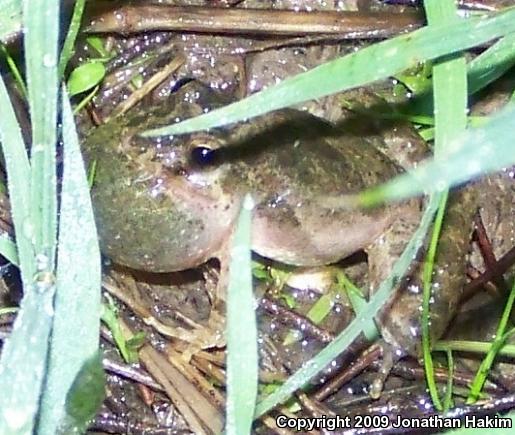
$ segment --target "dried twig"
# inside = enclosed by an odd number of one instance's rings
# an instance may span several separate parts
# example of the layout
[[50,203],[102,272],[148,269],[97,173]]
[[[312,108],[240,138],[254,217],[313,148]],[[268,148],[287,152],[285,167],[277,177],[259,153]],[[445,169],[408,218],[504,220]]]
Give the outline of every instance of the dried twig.
[[331,342],[334,338],[333,334],[321,328],[307,318],[283,306],[276,301],[273,301],[265,297],[262,297],[259,303],[261,308],[273,315],[277,316],[277,321],[300,331],[304,334],[325,343]]
[[347,367],[312,395],[313,400],[321,402],[336,391],[343,385],[353,378],[368,367],[378,358],[382,355],[382,348],[378,345],[373,345],[363,352],[353,364]]
[[90,23],[86,28],[87,32],[98,33],[102,32],[128,34],[152,31],[170,31],[270,36],[284,35],[288,36],[304,35],[336,34],[342,39],[383,39],[396,34],[413,30],[423,25],[423,19],[419,13],[391,13],[322,11],[308,12],[298,12],[286,10],[246,9],[237,8],[181,7],[165,5],[123,6],[114,9],[109,5],[106,10],[94,3],[89,12]]

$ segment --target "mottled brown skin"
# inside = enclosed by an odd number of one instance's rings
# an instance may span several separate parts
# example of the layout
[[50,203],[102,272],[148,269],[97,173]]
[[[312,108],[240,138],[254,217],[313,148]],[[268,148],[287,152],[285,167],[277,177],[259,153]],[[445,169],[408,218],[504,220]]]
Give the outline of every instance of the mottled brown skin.
[[[385,181],[403,170],[380,150],[388,147],[383,139],[393,132],[358,136],[342,131],[309,114],[293,110],[282,110],[227,129],[173,138],[147,139],[138,136],[139,132],[195,115],[220,104],[219,96],[194,82],[183,87],[164,105],[133,111],[123,118],[114,119],[91,133],[85,142],[84,151],[87,159],[97,159],[97,171],[92,193],[103,251],[116,262],[135,268],[155,272],[170,272],[198,266],[208,259],[219,255],[230,234],[243,197],[249,191],[256,204],[253,216],[252,248],[261,255],[290,265],[313,266],[330,264],[363,248],[369,255],[371,282],[375,285],[389,273],[395,260],[404,248],[420,218],[421,202],[414,200],[365,211],[351,211],[331,205],[326,199],[356,192]],[[401,287],[394,301],[380,315],[381,330],[388,341],[410,353],[417,353],[411,321],[418,322],[420,295],[406,297],[407,292]],[[449,270],[438,294],[436,307],[445,314],[438,315],[438,335],[454,311],[454,302],[446,309],[446,299],[454,299],[459,290],[452,282],[465,266],[465,256],[460,253],[457,266]],[[461,250],[469,240],[468,212],[458,223],[460,228],[450,236]],[[212,149],[209,162],[200,163],[193,157],[198,146]],[[394,147],[401,147],[399,139],[394,138]],[[448,246],[451,257],[456,254],[452,246]]]
[[[194,89],[189,92],[183,92],[170,102],[171,111],[165,106],[155,110],[134,110],[127,116],[117,118],[97,128],[87,137],[83,149],[87,160],[97,162],[92,195],[102,250],[117,263],[137,269],[155,272],[169,272],[195,267],[213,257],[229,235],[231,225],[239,209],[239,199],[221,191],[216,180],[211,184],[206,176],[206,185],[197,185],[185,171],[187,164],[184,147],[169,140],[162,142],[162,153],[155,142],[141,138],[138,134],[151,126],[166,124],[177,117],[192,116],[200,114],[201,105],[189,103],[188,99],[198,100]],[[208,106],[208,102],[200,101],[202,105]],[[176,151],[175,158],[167,160]]]
[[[477,209],[477,193],[475,187],[470,186],[450,193],[444,221],[440,234],[432,276],[432,293],[430,307],[430,334],[433,341],[440,338],[456,312],[466,280],[466,269],[469,253],[473,216]],[[421,355],[421,335],[420,322],[423,284],[422,283],[424,252],[423,250],[412,264],[407,276],[399,285],[389,304],[380,314],[378,321],[384,339],[402,352],[417,356]],[[380,282],[387,277],[389,271],[408,242],[395,233],[401,225],[407,226],[400,233],[405,234],[408,228],[415,229],[416,223],[405,218],[401,221],[397,221],[382,238],[383,243],[376,243],[369,248],[369,265],[372,287],[377,288]]]
[[[352,193],[387,180],[402,170],[374,146],[379,137],[364,138],[345,134],[312,115],[293,110],[277,112],[226,130],[162,140],[158,151],[153,141],[138,136],[139,132],[202,112],[202,107],[214,105],[207,101],[183,102],[190,97],[211,92],[194,82],[180,90],[167,104],[172,110],[167,112],[162,108],[136,111],[121,119],[116,119],[98,128],[87,138],[84,148],[86,157],[97,160],[96,178],[92,192],[104,251],[117,262],[136,268],[157,272],[168,272],[196,266],[207,259],[217,255],[231,228],[243,196],[249,191],[257,204],[254,215],[253,249],[261,255],[292,265],[313,266],[334,262],[368,245],[388,228],[394,219],[405,211],[402,205],[366,211],[353,212],[323,205],[323,197]],[[212,164],[198,165],[192,157],[192,150],[200,146],[214,148]]]

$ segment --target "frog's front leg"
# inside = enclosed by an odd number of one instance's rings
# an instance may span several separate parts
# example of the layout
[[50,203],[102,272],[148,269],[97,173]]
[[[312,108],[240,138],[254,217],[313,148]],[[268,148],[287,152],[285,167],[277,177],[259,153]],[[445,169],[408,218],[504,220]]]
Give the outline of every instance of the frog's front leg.
[[[438,244],[432,281],[432,290],[430,310],[430,332],[432,340],[438,339],[443,333],[456,311],[465,281],[465,277],[473,218],[477,208],[475,187],[466,187],[450,194],[448,205]],[[395,291],[387,305],[380,313],[377,320],[384,339],[396,349],[400,355],[407,354],[417,357],[421,355],[421,333],[420,322],[421,316],[423,259],[426,252],[421,252],[413,263],[408,274]],[[418,225],[421,213],[415,200],[404,206],[403,213],[391,228],[368,248],[371,289],[377,289],[380,283],[389,275],[394,264],[404,249],[409,239]]]

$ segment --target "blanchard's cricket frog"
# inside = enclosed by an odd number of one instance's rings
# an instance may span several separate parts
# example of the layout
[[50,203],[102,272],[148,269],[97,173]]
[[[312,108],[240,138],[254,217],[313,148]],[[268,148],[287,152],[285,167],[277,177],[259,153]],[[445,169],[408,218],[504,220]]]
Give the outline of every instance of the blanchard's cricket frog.
[[[352,133],[360,119],[349,122],[345,128],[337,128],[308,113],[294,110],[282,110],[232,127],[184,136],[148,139],[138,135],[144,130],[172,123],[224,104],[219,95],[197,83],[191,82],[172,95],[166,104],[136,109],[97,128],[86,139],[84,149],[87,159],[98,161],[92,195],[103,252],[117,263],[153,272],[169,272],[195,267],[211,258],[222,256],[245,194],[250,192],[255,202],[252,226],[252,249],[259,254],[285,264],[300,266],[315,266],[333,263],[361,249],[367,252],[372,285],[376,286],[389,272],[418,224],[421,213],[421,200],[414,200],[367,210],[351,211],[325,203],[325,198],[354,193],[392,178],[404,169],[383,152],[388,141],[396,148],[425,147],[414,135],[404,140],[393,134],[394,128],[365,135]],[[442,254],[435,274],[432,329],[435,335],[441,334],[454,311],[463,282],[466,253],[470,234],[472,198],[465,190],[458,207],[451,203],[440,245]],[[400,285],[390,304],[380,314],[378,322],[387,341],[409,353],[417,354],[420,293],[418,270],[414,265],[413,277]]]

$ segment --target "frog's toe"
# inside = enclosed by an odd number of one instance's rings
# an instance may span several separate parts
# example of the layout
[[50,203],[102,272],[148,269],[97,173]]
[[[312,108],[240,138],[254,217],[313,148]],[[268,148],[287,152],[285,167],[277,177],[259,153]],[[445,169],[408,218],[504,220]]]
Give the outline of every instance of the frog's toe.
[[379,399],[384,388],[385,382],[395,363],[405,355],[405,353],[397,347],[388,343],[384,339],[374,344],[380,347],[382,354],[382,362],[377,374],[369,388],[369,395],[373,400]]

